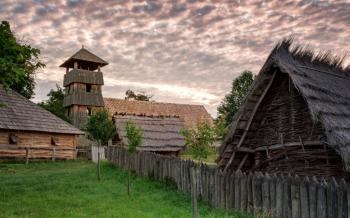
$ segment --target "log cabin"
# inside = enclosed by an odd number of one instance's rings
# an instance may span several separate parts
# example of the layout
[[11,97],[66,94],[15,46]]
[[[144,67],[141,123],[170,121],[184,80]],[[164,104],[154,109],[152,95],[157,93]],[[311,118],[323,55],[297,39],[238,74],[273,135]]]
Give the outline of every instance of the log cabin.
[[241,170],[245,172],[258,171],[273,173],[287,173],[312,176],[339,177],[348,177],[350,168],[350,69],[344,67],[343,59],[326,52],[316,53],[301,46],[292,45],[292,39],[285,39],[274,48],[256,78],[243,104],[235,115],[229,131],[220,148],[220,154],[217,160],[218,167],[225,171]]
[[6,89],[0,85],[0,158],[5,159],[23,158],[30,159],[71,159],[75,159],[75,150],[76,136],[84,133],[78,129],[32,102],[14,91],[10,89]]

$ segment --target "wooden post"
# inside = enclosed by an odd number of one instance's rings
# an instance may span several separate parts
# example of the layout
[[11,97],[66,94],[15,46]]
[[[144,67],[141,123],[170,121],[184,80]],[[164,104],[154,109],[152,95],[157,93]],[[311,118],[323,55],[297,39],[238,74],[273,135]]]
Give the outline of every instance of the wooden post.
[[26,159],[25,164],[28,164],[29,162],[29,148],[27,147],[25,147],[26,151]]
[[100,169],[101,171],[100,164],[100,145],[101,143],[99,139],[98,141],[98,150],[97,155],[98,153],[97,162],[98,160],[97,167],[97,174],[98,180],[102,179],[100,177]]
[[191,186],[192,208],[192,218],[196,218],[200,217],[198,215],[197,196],[197,194],[196,189],[197,191],[196,182],[196,175],[197,177],[196,168],[194,167],[192,167],[190,171],[191,177]]
[[55,147],[53,147],[52,152],[52,160],[54,163],[55,159]]

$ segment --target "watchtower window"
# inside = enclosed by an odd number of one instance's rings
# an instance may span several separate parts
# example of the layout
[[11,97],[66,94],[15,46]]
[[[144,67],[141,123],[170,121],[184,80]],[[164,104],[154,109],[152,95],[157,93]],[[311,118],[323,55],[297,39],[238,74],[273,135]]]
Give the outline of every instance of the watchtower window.
[[90,116],[92,115],[92,109],[89,107],[87,107],[87,115]]
[[9,144],[17,144],[18,142],[18,136],[14,134],[10,134],[9,137]]
[[91,92],[92,86],[91,84],[86,84],[86,92]]

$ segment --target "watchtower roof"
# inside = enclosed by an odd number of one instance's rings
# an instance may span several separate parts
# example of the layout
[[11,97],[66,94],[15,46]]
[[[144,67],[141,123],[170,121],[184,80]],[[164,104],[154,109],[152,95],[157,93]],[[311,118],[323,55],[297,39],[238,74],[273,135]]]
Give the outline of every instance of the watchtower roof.
[[102,67],[108,65],[108,62],[105,61],[99,57],[94,54],[83,47],[77,52],[68,59],[62,64],[61,63],[60,67],[64,67],[73,68],[74,66],[74,62],[77,61],[83,64],[84,65],[88,65],[91,70],[97,69],[99,64],[101,68]]

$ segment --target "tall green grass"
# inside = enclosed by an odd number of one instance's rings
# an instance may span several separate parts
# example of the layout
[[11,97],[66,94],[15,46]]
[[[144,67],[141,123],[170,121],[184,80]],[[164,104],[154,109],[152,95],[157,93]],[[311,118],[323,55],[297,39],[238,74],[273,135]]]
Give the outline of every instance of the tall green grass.
[[[108,163],[102,163],[102,180],[97,182],[95,166],[92,162],[73,162],[37,163],[30,163],[29,165],[19,164],[0,164],[0,217],[124,217],[191,217],[191,200],[189,195],[177,191],[175,186],[170,183],[162,183],[143,178],[133,176],[131,196],[128,198],[126,189],[127,181],[127,172],[117,168]],[[248,216],[237,213],[229,213],[222,210],[210,208],[205,202],[199,202],[199,211],[200,217],[239,217],[243,218]]]

